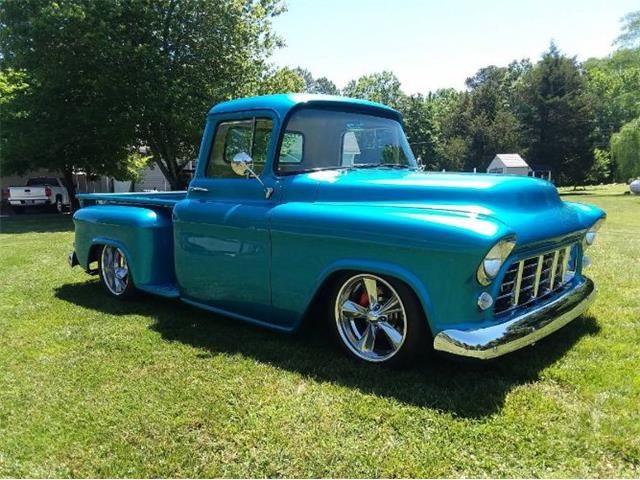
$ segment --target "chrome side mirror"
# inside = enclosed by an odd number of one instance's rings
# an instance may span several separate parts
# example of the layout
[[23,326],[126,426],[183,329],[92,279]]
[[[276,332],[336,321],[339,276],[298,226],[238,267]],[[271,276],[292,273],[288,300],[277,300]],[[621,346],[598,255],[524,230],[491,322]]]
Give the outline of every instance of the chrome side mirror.
[[263,186],[265,193],[265,198],[269,199],[273,193],[273,188],[264,186],[265,185],[258,175],[256,174],[252,168],[253,164],[252,158],[245,152],[238,152],[230,162],[233,172],[240,176],[251,177],[255,178]]
[[256,176],[252,169],[252,158],[245,152],[241,152],[236,154],[233,158],[231,162],[231,167],[234,173],[240,176],[247,176],[251,174],[255,177]]

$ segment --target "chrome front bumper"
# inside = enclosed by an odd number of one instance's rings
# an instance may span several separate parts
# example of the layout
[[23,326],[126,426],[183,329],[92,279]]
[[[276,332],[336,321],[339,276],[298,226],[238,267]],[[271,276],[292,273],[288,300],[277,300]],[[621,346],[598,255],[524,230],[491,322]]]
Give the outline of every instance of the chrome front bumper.
[[557,298],[545,304],[541,305],[505,322],[488,327],[471,330],[448,329],[436,334],[434,341],[434,349],[440,351],[462,356],[486,359],[497,357],[531,344],[559,329],[583,313],[595,298],[595,288],[593,282],[584,276],[572,289],[562,294]]

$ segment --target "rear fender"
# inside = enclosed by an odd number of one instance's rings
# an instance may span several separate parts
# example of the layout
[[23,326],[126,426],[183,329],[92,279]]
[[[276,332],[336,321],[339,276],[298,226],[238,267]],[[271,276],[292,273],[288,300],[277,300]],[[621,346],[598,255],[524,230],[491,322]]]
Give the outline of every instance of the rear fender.
[[75,231],[75,250],[79,263],[85,270],[89,270],[89,263],[96,258],[91,257],[93,248],[97,245],[111,245],[120,248],[126,257],[136,285],[142,289],[146,286],[175,283],[175,274],[173,248],[173,229],[169,212],[162,209],[157,210],[130,206],[112,205],[97,205],[80,209],[74,214]]

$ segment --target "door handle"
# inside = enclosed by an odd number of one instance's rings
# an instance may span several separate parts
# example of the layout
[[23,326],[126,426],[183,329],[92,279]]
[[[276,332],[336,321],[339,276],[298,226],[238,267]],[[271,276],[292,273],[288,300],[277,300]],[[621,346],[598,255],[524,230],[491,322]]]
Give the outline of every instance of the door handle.
[[189,191],[194,192],[206,192],[210,191],[206,188],[200,187],[191,187],[190,186]]

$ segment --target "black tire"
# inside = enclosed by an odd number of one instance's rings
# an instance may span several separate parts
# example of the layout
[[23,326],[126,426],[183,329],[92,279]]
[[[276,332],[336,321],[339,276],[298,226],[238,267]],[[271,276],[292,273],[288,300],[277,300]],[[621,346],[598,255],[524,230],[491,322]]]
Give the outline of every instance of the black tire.
[[12,210],[15,215],[21,215],[25,213],[25,208],[27,207],[22,207],[12,206]]
[[[104,245],[100,250],[100,254],[98,258],[98,269],[101,282],[104,289],[111,296],[123,300],[127,300],[136,296],[137,292],[131,272],[128,266],[129,264],[124,253],[120,248],[109,245]],[[124,262],[124,266],[127,270],[124,288],[121,288],[121,283],[125,278],[115,279],[115,272],[111,272],[113,268],[103,268],[103,262],[105,262],[105,257],[109,262],[108,252],[118,252]]]
[[[326,315],[331,336],[342,351],[352,358],[365,363],[373,363],[394,368],[407,367],[419,357],[432,351],[431,335],[422,306],[412,289],[402,282],[390,277],[362,272],[346,272],[334,279],[329,292]],[[341,313],[346,310],[338,308],[338,304],[344,297],[351,284],[364,277],[372,277],[381,281],[381,289],[388,291],[390,299],[394,293],[399,299],[399,306],[403,313],[405,329],[397,328],[405,334],[400,346],[395,350],[390,337],[384,330],[388,330],[388,321],[377,323],[382,317],[375,321],[358,319],[347,322],[352,326],[351,332],[346,331],[345,323],[342,319]],[[362,324],[364,329],[373,323],[374,335],[373,345],[384,347],[384,341],[390,348],[389,358],[385,358],[384,354],[376,358],[367,358],[364,352],[358,352],[351,335],[357,335],[358,323]],[[398,319],[400,314],[396,314],[395,326],[401,325]],[[385,298],[383,292],[379,298]],[[387,324],[382,330],[382,323]],[[376,337],[381,334],[381,341]]]
[[62,200],[63,199],[59,196],[57,196],[53,207],[55,211],[59,214],[65,213],[64,212],[64,206]]

